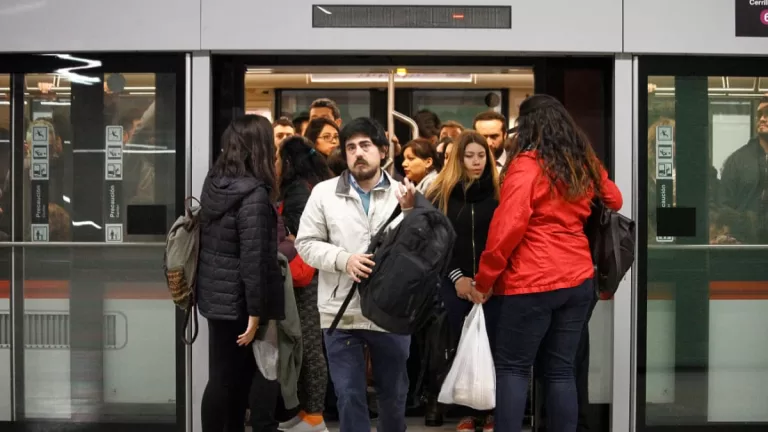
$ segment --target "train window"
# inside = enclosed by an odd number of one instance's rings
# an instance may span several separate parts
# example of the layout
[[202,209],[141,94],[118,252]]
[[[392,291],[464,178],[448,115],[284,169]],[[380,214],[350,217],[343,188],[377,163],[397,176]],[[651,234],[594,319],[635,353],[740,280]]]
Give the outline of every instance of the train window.
[[680,70],[680,75],[651,75],[647,77],[647,129],[641,131],[641,166],[647,166],[646,178],[641,184],[646,190],[647,261],[639,276],[646,278],[646,352],[644,357],[645,401],[645,423],[656,426],[713,426],[727,423],[759,428],[768,421],[764,403],[768,396],[764,383],[768,366],[768,350],[758,334],[744,330],[764,328],[768,324],[764,309],[768,308],[768,284],[766,250],[768,243],[768,78],[757,76],[724,76],[690,75],[695,66],[664,60],[654,64],[655,69]]
[[342,120],[342,124],[358,117],[366,117],[370,115],[370,92],[366,90],[313,90],[309,91],[303,90],[282,90],[280,93],[280,115],[293,119],[302,114],[308,114],[310,106],[314,100],[321,98],[327,98],[332,100],[338,105]]
[[457,121],[466,128],[472,127],[474,117],[480,112],[494,110],[500,113],[507,110],[502,108],[502,91],[496,90],[414,90],[413,97],[415,111],[426,110],[432,111],[443,121]]
[[[103,86],[89,86],[49,74],[30,74],[26,76],[24,154],[25,171],[23,175],[24,227],[24,240],[36,242],[57,241],[92,241],[111,242],[161,240],[172,212],[175,182],[175,82],[163,74],[106,74]],[[151,230],[144,226],[146,221],[132,223],[132,213],[145,211],[146,206],[163,210],[154,213]],[[104,194],[94,199],[93,185],[104,184]],[[97,124],[83,122],[85,118],[102,120]]]
[[[24,332],[25,336],[24,412],[27,418],[71,417],[96,418],[107,416],[120,421],[171,423],[176,422],[176,312],[156,269],[163,256],[164,235],[176,213],[176,168],[178,93],[175,73],[111,73],[87,77],[69,77],[56,74],[25,74],[23,145],[15,147],[23,152],[24,170],[16,175],[16,203],[22,196],[23,218],[14,225],[29,245],[23,251]],[[45,242],[97,243],[103,246],[40,247]]]

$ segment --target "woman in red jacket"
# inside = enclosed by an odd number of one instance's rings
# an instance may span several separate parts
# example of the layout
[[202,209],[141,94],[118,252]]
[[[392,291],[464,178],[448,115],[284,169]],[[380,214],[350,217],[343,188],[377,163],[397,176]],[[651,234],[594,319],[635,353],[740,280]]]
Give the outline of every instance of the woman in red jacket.
[[550,432],[575,432],[577,428],[577,395],[574,376],[574,359],[590,304],[595,294],[592,282],[594,270],[584,225],[591,211],[591,202],[596,195],[610,208],[618,211],[622,205],[621,194],[595,155],[587,138],[559,101],[547,95],[533,95],[521,104],[513,155],[505,167],[500,202],[492,220],[485,249],[481,257],[472,298],[476,302],[484,302],[492,294],[499,296],[495,362],[497,381],[496,432],[521,431],[531,368],[535,364],[538,375],[545,385],[547,418]]

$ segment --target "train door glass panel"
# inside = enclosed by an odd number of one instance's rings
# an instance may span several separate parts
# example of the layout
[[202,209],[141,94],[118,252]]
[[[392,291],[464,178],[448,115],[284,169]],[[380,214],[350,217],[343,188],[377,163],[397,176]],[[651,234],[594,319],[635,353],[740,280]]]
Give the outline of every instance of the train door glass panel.
[[[0,366],[0,409],[0,422],[12,420],[12,402],[11,368],[10,369],[12,335],[11,331],[10,298],[9,280],[10,276],[10,251],[6,249],[0,249]],[[5,175],[9,173],[11,157],[11,139],[10,74],[0,74],[0,241],[8,241],[11,226],[10,199],[11,194],[9,178]]]
[[[15,242],[0,248],[13,253],[16,270],[7,282],[21,302],[14,301],[12,311],[17,338],[25,343],[15,351],[13,420],[23,422],[90,423],[173,429],[183,420],[183,348],[179,347],[178,313],[169,296],[157,264],[163,260],[165,235],[183,198],[183,183],[176,180],[183,175],[183,105],[184,101],[183,56],[167,56],[141,71],[141,62],[65,58],[63,62],[37,61],[38,56],[24,56],[35,72],[13,74],[12,158],[16,167],[11,178],[14,201],[12,238]],[[71,61],[98,65],[72,73],[61,72]],[[1,363],[0,370],[10,370],[9,363]]]
[[328,98],[334,101],[338,106],[341,113],[342,124],[347,123],[353,119],[359,117],[365,117],[370,116],[371,97],[369,90],[282,90],[280,93],[280,115],[292,119],[303,113],[308,115],[309,107],[314,100],[321,98]]
[[499,90],[413,90],[414,115],[417,111],[426,110],[434,112],[443,122],[450,120],[456,121],[466,128],[472,128],[474,118],[477,114],[485,111],[492,110],[502,113],[507,112],[507,108],[502,108],[503,92]]
[[641,104],[640,159],[642,193],[640,231],[640,265],[641,312],[638,323],[640,339],[639,362],[638,426],[657,431],[684,426],[698,430],[762,430],[768,427],[768,413],[764,407],[768,396],[768,351],[764,329],[768,324],[768,199],[768,77],[760,77],[761,66],[744,61],[701,62],[650,58],[641,62],[639,85],[647,106]]

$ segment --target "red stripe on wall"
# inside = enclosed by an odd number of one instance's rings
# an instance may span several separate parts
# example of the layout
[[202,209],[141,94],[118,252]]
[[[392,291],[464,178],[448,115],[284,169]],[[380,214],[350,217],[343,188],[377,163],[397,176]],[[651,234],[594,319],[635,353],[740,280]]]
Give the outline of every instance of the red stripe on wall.
[[[170,300],[171,298],[166,286],[164,283],[151,282],[142,283],[124,282],[118,283],[106,283],[104,291],[104,299],[110,299],[133,300]],[[70,281],[49,280],[30,280],[24,282],[24,299],[70,299]],[[10,280],[0,280],[0,299],[6,298],[10,298]]]

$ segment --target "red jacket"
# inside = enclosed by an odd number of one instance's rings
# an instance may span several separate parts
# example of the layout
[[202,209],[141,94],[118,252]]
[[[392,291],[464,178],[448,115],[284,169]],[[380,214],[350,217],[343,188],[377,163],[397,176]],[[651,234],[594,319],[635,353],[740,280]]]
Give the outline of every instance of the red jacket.
[[[495,295],[512,295],[542,292],[577,286],[595,274],[587,238],[584,233],[584,224],[591,212],[592,194],[577,201],[565,201],[559,191],[550,191],[550,183],[536,159],[536,152],[527,152],[518,156],[509,166],[507,176],[502,186],[500,202],[491,222],[486,247],[480,258],[479,270],[475,278],[477,290],[486,294],[492,287]],[[622,196],[616,185],[609,179],[606,171],[602,169],[601,193],[605,206],[618,211],[622,205]]]

